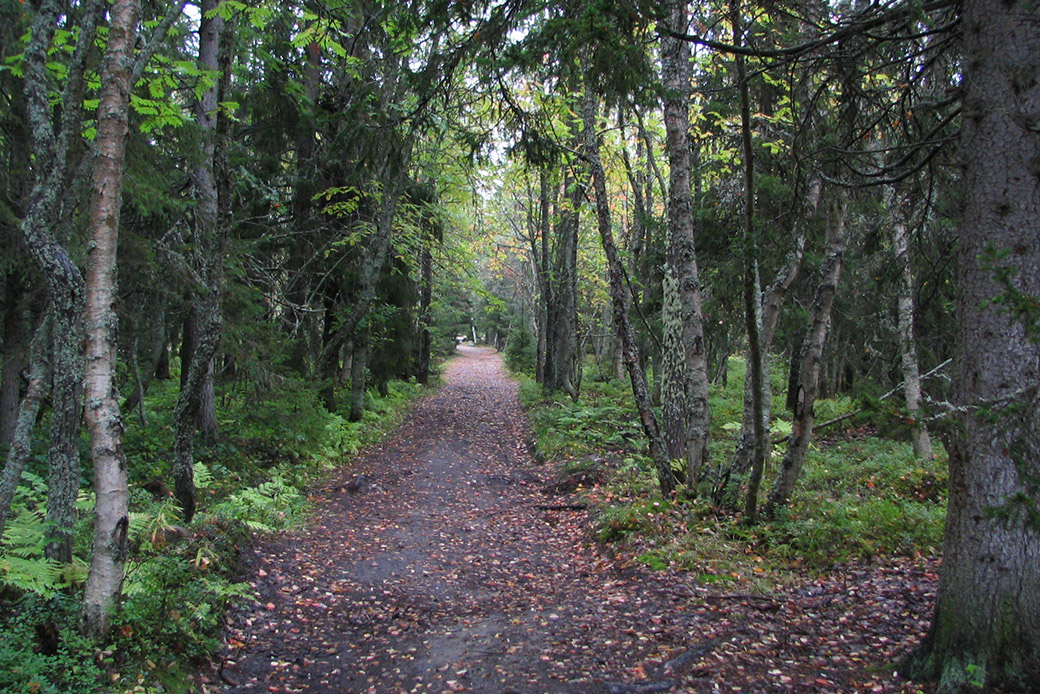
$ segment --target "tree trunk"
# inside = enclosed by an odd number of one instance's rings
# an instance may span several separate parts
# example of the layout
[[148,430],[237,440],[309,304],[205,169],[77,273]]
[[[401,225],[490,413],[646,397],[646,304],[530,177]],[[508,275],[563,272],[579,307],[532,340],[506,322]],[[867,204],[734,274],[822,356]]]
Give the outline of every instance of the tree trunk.
[[316,369],[318,373],[325,373],[327,363],[338,358],[339,350],[354,333],[360,322],[364,319],[376,296],[379,277],[390,253],[392,227],[407,174],[406,161],[410,158],[411,146],[408,142],[399,155],[401,160],[395,165],[389,152],[384,153],[383,190],[375,220],[375,231],[370,236],[364,250],[359,273],[359,290],[353,305],[341,321],[337,329],[322,350],[317,360]]
[[[195,284],[192,313],[193,349],[187,364],[182,360],[182,370],[187,369],[187,376],[182,375],[182,386],[174,411],[174,455],[173,470],[176,497],[181,505],[186,523],[194,516],[196,505],[194,479],[194,436],[214,356],[218,348],[222,332],[221,295],[226,226],[220,214],[219,188],[216,176],[218,115],[221,86],[226,74],[201,95],[195,106],[196,121],[202,138],[202,157],[193,174],[197,198],[195,212],[193,262]],[[215,11],[218,0],[202,0],[199,35],[198,64],[201,69],[217,73],[221,70],[220,47],[224,21]]]
[[182,392],[187,384],[196,344],[194,310],[189,298],[186,307],[185,317],[182,323],[180,346],[178,350],[178,354],[181,364],[179,385]]
[[48,310],[51,321],[51,419],[47,511],[48,532],[47,557],[66,563],[72,560],[72,530],[75,519],[75,503],[80,483],[80,464],[77,445],[82,409],[83,361],[82,342],[83,277],[65,249],[55,240],[52,229],[61,209],[61,195],[74,168],[69,162],[72,145],[80,136],[85,68],[104,3],[94,1],[86,4],[80,20],[80,33],[68,70],[61,108],[61,121],[57,129],[51,118],[52,111],[50,81],[47,72],[48,50],[64,5],[53,0],[48,0],[39,5],[29,41],[24,52],[24,91],[35,166],[35,182],[21,226],[27,249],[43,275],[50,304]]
[[[735,59],[740,99],[742,145],[744,164],[743,287],[743,295],[748,344],[747,356],[747,381],[751,391],[750,403],[753,443],[744,513],[746,523],[756,523],[758,495],[762,477],[770,452],[770,422],[765,400],[771,392],[764,382],[768,380],[768,362],[763,351],[762,330],[762,310],[758,256],[758,244],[754,225],[755,201],[754,163],[750,117],[750,98],[744,56],[736,54]],[[732,8],[734,43],[739,46],[743,41],[741,29],[741,9],[738,2]]]
[[[689,125],[689,74],[690,48],[687,42],[666,36],[662,41],[662,79],[665,90],[664,115],[670,168],[668,199],[668,239],[663,287],[662,421],[669,457],[685,460],[687,489],[692,492],[699,479],[708,454],[709,417],[708,398],[708,375],[699,279],[695,250],[690,176]],[[669,4],[670,24],[680,32],[685,31],[688,19],[687,0],[672,0]]]
[[[317,126],[315,113],[321,86],[321,47],[315,42],[310,42],[305,48],[306,60],[303,75],[304,108],[299,110],[296,137],[295,187],[292,200],[292,223],[299,240],[290,245],[288,266],[290,278],[286,293],[291,309],[284,312],[282,321],[291,343],[287,367],[300,376],[309,376],[308,360],[311,350],[308,338],[310,325],[314,318],[302,308],[308,303],[308,294],[314,290],[306,268],[315,251],[312,244],[304,240],[313,236],[315,227],[321,223],[314,219],[313,198],[318,189],[321,176],[315,155]],[[308,26],[313,30],[314,24]]]
[[676,479],[672,473],[665,443],[652,407],[651,395],[645,373],[642,368],[635,334],[630,321],[631,298],[624,280],[624,267],[614,240],[604,172],[599,153],[599,144],[596,132],[596,101],[587,84],[583,115],[585,134],[585,154],[590,164],[596,201],[597,224],[608,265],[609,287],[615,324],[622,347],[623,359],[630,377],[634,399],[644,432],[648,440],[651,457],[655,466],[662,495],[670,496],[674,490]]
[[[121,407],[121,411],[128,412],[140,405],[143,418],[143,398],[147,392],[152,379],[162,379],[164,360],[166,377],[169,378],[166,322],[165,311],[161,311],[155,320],[154,332],[151,338],[146,367],[140,375],[139,382],[134,390],[124,401]],[[137,358],[137,349],[133,351],[135,361]]]
[[1035,691],[1040,678],[1040,488],[1038,477],[1040,414],[1040,310],[1040,179],[1036,169],[1040,154],[1040,8],[1030,0],[967,0],[963,7],[964,99],[960,152],[964,166],[962,214],[959,227],[957,349],[953,396],[957,422],[947,440],[950,474],[948,511],[937,601],[931,629],[905,669],[913,677],[939,679],[939,694],[975,691]]
[[[166,323],[167,317],[165,313],[166,308],[164,304],[164,314],[162,318],[164,322],[163,329],[163,337],[155,366],[154,377],[157,380],[170,380],[172,376],[170,363],[172,346],[177,341],[176,325],[171,326]],[[169,328],[173,328],[172,333]]]
[[341,361],[338,382],[339,386],[348,386],[351,380],[354,343],[353,339],[349,339],[343,346],[341,352]]
[[13,499],[31,451],[31,437],[41,403],[48,392],[50,381],[50,318],[45,316],[35,334],[30,348],[30,372],[27,390],[20,404],[15,430],[8,450],[0,483],[0,542],[2,542],[3,532]]
[[[562,391],[568,393],[575,402],[578,397],[576,382],[576,361],[580,358],[577,352],[577,254],[579,223],[579,210],[585,194],[585,184],[577,180],[568,172],[564,178],[564,188],[568,193],[558,211],[559,220],[556,226],[556,242],[552,270],[548,273],[549,299],[546,307],[547,319],[544,385],[548,391]],[[576,123],[572,122],[570,126],[575,143],[579,141],[580,135]]]
[[111,8],[107,48],[101,68],[101,84],[89,226],[91,241],[87,262],[85,317],[86,329],[85,416],[90,434],[96,499],[93,544],[89,571],[84,590],[83,630],[100,641],[106,637],[120,596],[127,552],[128,498],[126,460],[122,449],[123,429],[116,387],[117,344],[117,247],[128,119],[130,83],[140,0],[115,0]]
[[431,364],[431,329],[432,320],[431,309],[433,290],[433,266],[432,245],[435,239],[428,232],[424,238],[420,261],[419,331],[419,352],[417,361],[416,376],[417,383],[427,384],[429,379]]
[[9,279],[8,308],[4,319],[2,384],[0,384],[0,445],[8,445],[12,442],[17,425],[21,390],[22,373],[27,366],[28,358],[27,352],[31,327],[29,317],[27,303],[24,299],[14,298],[24,289]]
[[[537,227],[537,245],[533,245],[532,256],[535,260],[535,272],[539,293],[536,317],[537,346],[536,363],[536,382],[544,385],[548,347],[548,319],[547,308],[551,298],[549,278],[549,241],[551,200],[548,174],[543,167],[539,172],[539,213]],[[532,245],[536,242],[532,237]]]
[[800,475],[811,438],[814,419],[813,409],[819,388],[823,352],[829,327],[831,310],[840,275],[846,240],[845,224],[846,207],[844,193],[839,193],[839,200],[835,203],[828,229],[825,256],[820,269],[819,280],[809,312],[809,325],[800,350],[798,374],[792,422],[792,430],[781,466],[770,493],[765,512],[768,517],[773,517],[778,508],[787,504]]
[[218,425],[216,415],[216,402],[214,369],[215,353],[214,349],[214,355],[209,358],[202,386],[196,425],[202,441],[208,444],[214,443],[218,435]]
[[359,421],[362,417],[365,406],[365,395],[367,384],[367,373],[370,350],[368,328],[359,331],[354,340],[354,349],[351,361],[351,393],[350,408],[348,418],[351,422]]
[[[338,283],[330,279],[326,285],[323,299],[324,311],[322,338],[323,349],[330,349],[328,344],[332,338],[334,332],[333,328],[335,312],[340,291]],[[333,413],[337,411],[335,395],[336,377],[341,368],[338,359],[330,359],[325,362],[323,372],[316,375],[322,382],[322,400],[327,411]]]
[[915,455],[919,459],[932,459],[933,455],[930,437],[921,415],[921,383],[914,328],[914,281],[908,249],[906,219],[902,209],[902,201],[894,194],[888,196],[889,208],[892,214],[892,242],[897,268],[901,274],[897,303],[898,340],[900,351],[904,395],[908,412],[913,421],[911,436]]
[[[769,375],[771,371],[771,351],[782,300],[798,276],[806,243],[806,233],[803,225],[796,230],[794,243],[786,258],[784,265],[778,272],[773,281],[761,294],[761,311],[759,335],[763,378],[760,385],[762,406],[761,413],[763,429],[768,430],[771,423],[772,387]],[[745,376],[741,430],[737,440],[734,456],[728,467],[720,472],[713,500],[717,503],[730,503],[734,498],[733,477],[745,474],[751,467],[756,438],[752,398],[754,390],[749,367]],[[816,214],[821,186],[818,178],[809,183],[805,212],[810,217]]]

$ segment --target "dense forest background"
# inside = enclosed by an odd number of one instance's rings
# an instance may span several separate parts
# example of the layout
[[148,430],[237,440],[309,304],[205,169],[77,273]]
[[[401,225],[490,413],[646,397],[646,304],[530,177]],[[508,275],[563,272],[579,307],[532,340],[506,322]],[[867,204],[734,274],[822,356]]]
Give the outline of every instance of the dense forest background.
[[[494,345],[530,380],[540,406],[579,423],[617,412],[616,438],[591,441],[644,481],[633,504],[664,498],[769,545],[798,546],[800,479],[819,436],[870,438],[867,460],[902,461],[884,490],[889,517],[938,529],[950,482],[942,581],[933,629],[906,669],[951,691],[998,686],[1027,689],[1040,661],[1040,529],[1036,464],[1040,195],[1040,15],[1031,2],[622,2],[312,2],[292,3],[12,0],[0,4],[0,234],[3,246],[0,439],[6,451],[0,498],[4,629],[27,643],[5,638],[0,661],[19,664],[9,687],[95,690],[106,667],[139,667],[141,683],[159,658],[172,679],[212,651],[223,605],[240,594],[232,556],[248,532],[273,532],[303,513],[307,480],[372,439],[434,375],[459,339]],[[603,521],[604,537],[637,529],[617,509]],[[898,552],[938,551],[936,538],[917,537]],[[88,656],[96,643],[119,643],[99,661]],[[912,510],[897,501],[903,493],[932,505]]]

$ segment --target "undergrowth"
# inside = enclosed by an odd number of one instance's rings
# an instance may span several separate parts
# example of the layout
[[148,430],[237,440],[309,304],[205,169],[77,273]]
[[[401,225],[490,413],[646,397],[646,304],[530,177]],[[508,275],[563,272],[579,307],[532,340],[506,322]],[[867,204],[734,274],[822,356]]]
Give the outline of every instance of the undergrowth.
[[[594,508],[595,533],[621,556],[654,569],[675,568],[689,571],[702,583],[742,582],[764,590],[774,583],[784,581],[790,570],[822,571],[838,563],[937,553],[942,541],[947,483],[945,452],[932,461],[915,460],[909,442],[880,437],[871,423],[854,418],[842,423],[846,429],[830,428],[816,434],[790,506],[771,521],[747,527],[735,508],[714,506],[710,501],[711,472],[732,455],[740,428],[744,363],[731,358],[728,386],[711,386],[712,421],[709,472],[695,499],[661,499],[627,383],[618,381],[585,383],[578,404],[563,396],[547,397],[533,380],[521,376],[521,397],[535,431],[537,456],[569,473],[582,469],[597,472],[602,483],[582,491]],[[783,401],[783,373],[774,374],[773,459],[762,486],[763,502],[775,474],[790,427]],[[817,401],[817,423],[854,410],[857,404],[848,397]]]
[[[130,541],[123,600],[110,641],[100,653],[78,633],[79,592],[85,579],[90,548],[93,499],[89,492],[81,493],[73,563],[67,566],[45,558],[46,431],[38,433],[38,448],[18,488],[0,554],[0,692],[194,692],[194,669],[218,650],[222,617],[230,601],[253,599],[251,587],[237,581],[238,557],[256,534],[274,533],[299,523],[308,510],[306,489],[325,471],[341,464],[392,429],[423,388],[413,383],[391,382],[386,396],[370,391],[362,420],[350,423],[342,413],[328,413],[320,404],[315,388],[286,378],[271,390],[228,388],[218,397],[219,440],[197,445],[195,475],[199,508],[191,524],[186,527],[167,485],[171,479],[172,414],[178,391],[175,381],[153,383],[141,412],[127,413],[126,450],[131,502]],[[83,446],[84,489],[89,489],[90,461]]]

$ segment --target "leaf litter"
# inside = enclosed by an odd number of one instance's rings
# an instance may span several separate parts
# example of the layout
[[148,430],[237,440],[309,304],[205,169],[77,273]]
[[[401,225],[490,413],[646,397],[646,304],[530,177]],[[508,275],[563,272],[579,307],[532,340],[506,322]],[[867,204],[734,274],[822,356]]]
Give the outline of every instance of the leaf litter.
[[766,595],[734,593],[674,570],[656,571],[625,563],[596,543],[584,505],[561,503],[549,470],[535,463],[528,450],[530,434],[512,382],[494,351],[464,347],[445,372],[445,385],[419,402],[396,434],[364,453],[316,494],[317,513],[307,528],[260,543],[246,573],[258,601],[237,607],[228,617],[223,658],[200,678],[209,692],[472,692],[506,694],[689,692],[930,692],[931,688],[899,680],[894,664],[924,637],[935,598],[937,561],[929,558],[837,567],[825,577],[805,576]]

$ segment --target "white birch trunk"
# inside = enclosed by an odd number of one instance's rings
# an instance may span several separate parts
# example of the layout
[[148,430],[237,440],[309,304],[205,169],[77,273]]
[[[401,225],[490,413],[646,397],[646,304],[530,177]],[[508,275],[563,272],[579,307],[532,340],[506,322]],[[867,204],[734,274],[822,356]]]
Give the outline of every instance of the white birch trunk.
[[86,419],[90,433],[96,497],[93,549],[88,577],[84,591],[83,620],[85,633],[101,640],[107,635],[120,596],[127,550],[128,498],[126,461],[122,448],[123,428],[115,383],[117,352],[117,272],[116,263],[131,74],[140,0],[115,0],[111,8],[107,48],[101,70],[101,86],[89,225],[91,241],[87,264],[85,319],[87,336],[85,369]]
[[913,420],[912,431],[912,440],[915,456],[920,459],[932,459],[933,453],[929,433],[922,420],[920,403],[922,395],[921,382],[914,330],[914,282],[908,247],[906,220],[900,201],[895,195],[890,195],[889,204],[892,214],[892,244],[900,279],[897,301],[897,327],[904,395],[908,413]]

